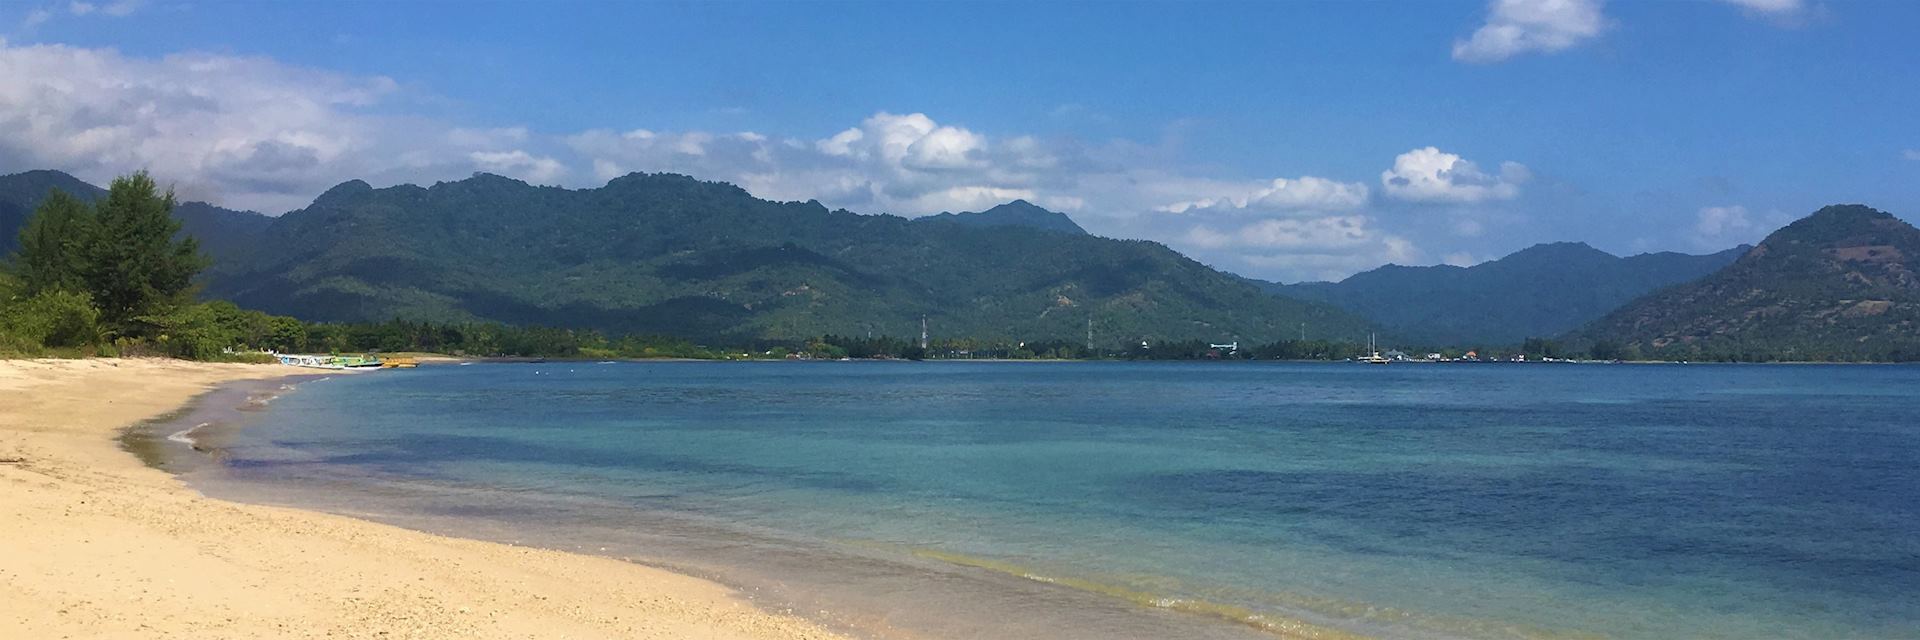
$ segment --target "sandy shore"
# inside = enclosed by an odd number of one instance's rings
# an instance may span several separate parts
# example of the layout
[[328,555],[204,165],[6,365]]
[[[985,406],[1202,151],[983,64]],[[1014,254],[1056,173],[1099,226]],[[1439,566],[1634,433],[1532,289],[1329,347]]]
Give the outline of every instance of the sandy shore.
[[298,374],[293,367],[102,359],[66,361],[0,361],[0,638],[675,638],[750,639],[839,637],[804,619],[762,612],[715,583],[617,560],[442,537],[331,515],[207,499],[120,449],[115,437],[127,425],[171,411],[220,382]]

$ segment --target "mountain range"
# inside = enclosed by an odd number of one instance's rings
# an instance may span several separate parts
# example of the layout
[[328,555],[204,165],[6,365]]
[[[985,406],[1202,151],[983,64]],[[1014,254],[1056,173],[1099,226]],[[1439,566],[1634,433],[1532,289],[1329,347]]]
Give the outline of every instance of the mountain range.
[[[89,203],[105,194],[107,190],[60,171],[37,170],[0,176],[0,257],[12,253],[18,246],[18,234],[37,205],[51,190],[58,189]],[[256,239],[275,219],[255,212],[226,209],[203,202],[193,201],[177,203],[172,215],[181,222],[181,233],[196,238],[205,252],[218,259],[249,249]]]
[[1915,261],[1920,259],[1920,230],[1890,214],[1860,205],[1837,205],[1824,208],[1769,235],[1731,265],[1700,280],[1656,292],[1614,310],[1574,336],[1582,341],[1611,343],[1652,357],[1671,358],[1842,360],[1920,360],[1920,278]]
[[[1020,201],[981,211],[909,219],[828,209],[816,202],[774,202],[758,199],[735,186],[667,174],[630,174],[593,190],[540,187],[497,175],[477,174],[466,180],[376,189],[358,180],[337,185],[301,209],[275,218],[193,204],[178,207],[185,231],[199,237],[216,264],[204,274],[205,294],[253,308],[318,321],[409,319],[500,322],[672,334],[725,341],[790,340],[830,333],[916,335],[924,316],[936,335],[994,339],[1094,339],[1110,349],[1142,340],[1186,339],[1264,341],[1295,335],[1302,323],[1345,340],[1366,333],[1367,321],[1327,305],[1270,296],[1237,277],[1213,270],[1157,243],[1094,237],[1060,214]],[[13,211],[26,211],[52,186],[92,197],[100,190],[53,171],[0,177]],[[14,215],[0,233],[11,239],[24,215]]]
[[1375,321],[1395,338],[1422,344],[1463,346],[1517,344],[1529,337],[1554,337],[1583,326],[1631,300],[1658,289],[1703,277],[1729,264],[1751,247],[1743,246],[1703,256],[1667,252],[1618,257],[1582,243],[1562,242],[1536,245],[1502,258],[1469,267],[1388,265],[1335,282],[1313,282],[1287,285],[1260,281],[1261,287],[1275,294],[1333,304]]
[[[1374,330],[1400,344],[1499,346],[1539,336],[1668,358],[1920,359],[1920,284],[1910,260],[1920,254],[1920,231],[1887,213],[1856,205],[1827,207],[1776,232],[1761,243],[1706,255],[1657,253],[1618,257],[1580,243],[1545,243],[1472,267],[1389,265],[1342,280],[1288,285],[1247,279],[1209,268],[1157,243],[1094,237],[1066,216],[1020,200],[977,212],[946,213],[914,219],[828,209],[817,202],[776,202],[757,199],[735,186],[670,174],[631,174],[590,190],[541,187],[497,175],[477,174],[465,180],[377,189],[359,180],[337,185],[300,210],[273,217],[196,202],[180,203],[174,213],[216,262],[202,278],[207,296],[314,321],[418,320],[499,322],[670,334],[723,341],[788,341],[824,334],[914,335],[924,317],[936,335],[1025,340],[1084,340],[1090,330],[1106,349],[1148,340],[1268,341],[1298,336],[1303,324],[1312,338],[1355,340]],[[105,191],[56,170],[0,176],[0,253],[12,251],[20,225],[51,188],[92,200]]]

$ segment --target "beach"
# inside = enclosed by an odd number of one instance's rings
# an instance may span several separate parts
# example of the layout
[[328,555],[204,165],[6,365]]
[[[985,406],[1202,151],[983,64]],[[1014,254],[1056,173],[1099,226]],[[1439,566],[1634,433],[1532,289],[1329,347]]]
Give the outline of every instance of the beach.
[[222,501],[201,496],[167,473],[147,466],[119,446],[117,437],[129,425],[167,413],[221,383],[301,374],[292,367],[130,359],[0,361],[0,584],[0,638],[654,638],[771,639],[839,637],[800,617],[762,611],[720,584],[619,560],[444,537],[339,516]]

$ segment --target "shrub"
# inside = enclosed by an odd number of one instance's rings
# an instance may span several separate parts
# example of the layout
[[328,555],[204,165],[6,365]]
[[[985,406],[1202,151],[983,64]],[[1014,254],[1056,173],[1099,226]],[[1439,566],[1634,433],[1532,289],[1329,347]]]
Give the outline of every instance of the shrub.
[[135,318],[136,322],[150,328],[148,334],[154,336],[151,343],[168,355],[186,359],[209,361],[223,359],[227,349],[235,345],[239,338],[225,322],[218,309],[205,304],[179,306],[164,313]]
[[86,294],[54,290],[13,302],[0,315],[0,320],[5,326],[0,328],[11,340],[54,348],[77,347],[95,344],[100,341],[99,312]]

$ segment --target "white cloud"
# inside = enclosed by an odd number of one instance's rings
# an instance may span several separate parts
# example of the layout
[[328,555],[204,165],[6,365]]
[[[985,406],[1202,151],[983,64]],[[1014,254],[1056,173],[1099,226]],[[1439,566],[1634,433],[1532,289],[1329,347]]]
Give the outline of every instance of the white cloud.
[[821,139],[782,138],[752,131],[721,135],[699,132],[660,132],[637,130],[622,134],[603,129],[567,136],[566,145],[589,159],[599,177],[625,171],[669,171],[733,182],[762,197],[787,200],[816,199],[865,211],[912,215],[989,207],[1018,197],[1084,205],[1086,200],[1070,193],[1044,193],[1038,188],[1049,181],[1064,186],[1062,150],[1027,135],[996,139],[960,126],[942,124],[923,113],[897,114],[880,111],[855,126]]
[[[182,197],[277,213],[302,206],[330,186],[351,178],[392,181],[458,177],[484,167],[468,153],[501,149],[469,144],[484,137],[513,138],[498,131],[484,135],[417,118],[369,115],[364,108],[397,100],[403,93],[397,83],[385,77],[357,77],[285,65],[266,58],[190,53],[151,58],[124,55],[114,50],[48,45],[0,46],[0,132],[0,167],[65,169],[97,183],[143,167],[179,189]],[[537,162],[524,168],[537,174],[552,171]]]
[[[1071,213],[1084,227],[1107,236],[1164,240],[1210,263],[1267,278],[1335,277],[1392,261],[1414,261],[1420,251],[1366,211],[1373,194],[1368,184],[1314,176],[1268,180],[1221,179],[1172,164],[1167,148],[1121,140],[1091,146],[1072,139],[983,132],[920,113],[879,112],[833,134],[801,136],[762,131],[673,131],[625,126],[560,133],[406,115],[421,98],[392,80],[288,65],[267,58],[198,53],[145,57],[98,49],[54,45],[13,46],[0,42],[0,153],[0,170],[63,169],[97,183],[143,167],[188,198],[275,214],[302,207],[329,187],[355,177],[380,185],[465,178],[474,171],[488,171],[542,184],[587,188],[631,172],[672,172],[737,184],[760,198],[810,200],[863,212],[911,215],[982,209],[1017,198]],[[1461,201],[1511,198],[1525,175],[1522,167],[1489,177],[1458,157],[1428,149],[1440,165],[1395,165],[1412,178],[1384,182],[1395,198]],[[1186,203],[1181,216],[1152,213],[1159,203]]]
[[1719,0],[1722,2],[1739,7],[1750,14],[1762,17],[1786,17],[1798,15],[1808,7],[1803,0]]
[[1184,240],[1188,243],[1205,248],[1248,247],[1267,249],[1278,248],[1331,247],[1347,246],[1368,241],[1372,236],[1368,226],[1371,221],[1367,216],[1334,216],[1311,219],[1268,219],[1250,223],[1233,230],[1223,232],[1207,226],[1194,226]]
[[1485,173],[1474,163],[1455,154],[1443,152],[1435,147],[1426,147],[1409,151],[1396,157],[1392,168],[1381,173],[1381,182],[1387,195],[1397,199],[1416,202],[1474,203],[1513,199],[1520,194],[1520,186],[1531,179],[1530,169],[1518,163],[1502,162],[1498,175]]
[[464,148],[494,148],[521,144],[528,140],[530,135],[529,130],[523,127],[507,127],[503,128],[453,128],[446,132],[446,141],[454,146]]
[[82,16],[90,14],[98,8],[92,3],[75,1],[68,4],[69,12],[77,16]]
[[1778,228],[1791,222],[1791,217],[1779,211],[1773,211],[1763,214],[1756,214],[1741,205],[1703,207],[1696,212],[1694,223],[1689,231],[1693,242],[1698,248],[1709,250],[1720,250],[1741,244],[1757,242]]
[[1750,230],[1753,226],[1746,208],[1740,205],[1732,206],[1706,207],[1699,210],[1696,217],[1695,233],[1702,236],[1719,236],[1729,233]]
[[1484,259],[1475,256],[1469,252],[1456,252],[1448,254],[1442,258],[1442,264],[1460,267],[1470,267],[1485,261]]
[[467,155],[475,165],[486,171],[520,179],[535,184],[554,184],[567,173],[565,166],[554,158],[534,155],[522,150],[509,151],[483,152],[473,152]]
[[1908,160],[1915,161],[1920,161],[1920,149],[1908,149],[1903,151],[1903,157]]
[[137,11],[146,4],[145,0],[118,0],[120,1],[110,3],[101,8],[101,12],[107,15],[117,17],[121,17],[129,15]]
[[1550,53],[1564,50],[1598,38],[1610,24],[1601,11],[1605,0],[1492,0],[1488,6],[1486,22],[1469,37],[1455,42],[1452,51],[1453,59],[1464,62],[1479,63],[1499,62],[1520,54],[1535,52]]
[[53,13],[45,8],[30,10],[23,19],[20,28],[24,31],[29,31],[38,26],[48,21],[53,17]]
[[1295,179],[1279,178],[1234,194],[1183,201],[1163,206],[1160,210],[1175,213],[1182,213],[1195,209],[1244,210],[1263,211],[1351,211],[1364,207],[1369,199],[1369,190],[1365,184],[1343,182],[1312,176],[1305,176]]
[[1219,266],[1244,271],[1248,267],[1267,272],[1287,281],[1309,279],[1334,280],[1387,263],[1417,263],[1425,260],[1425,254],[1406,239],[1379,229],[1371,217],[1363,215],[1338,215],[1306,219],[1266,219],[1238,225],[1201,224],[1193,226],[1173,241],[1175,248],[1206,256],[1215,255],[1226,256],[1231,263]]

